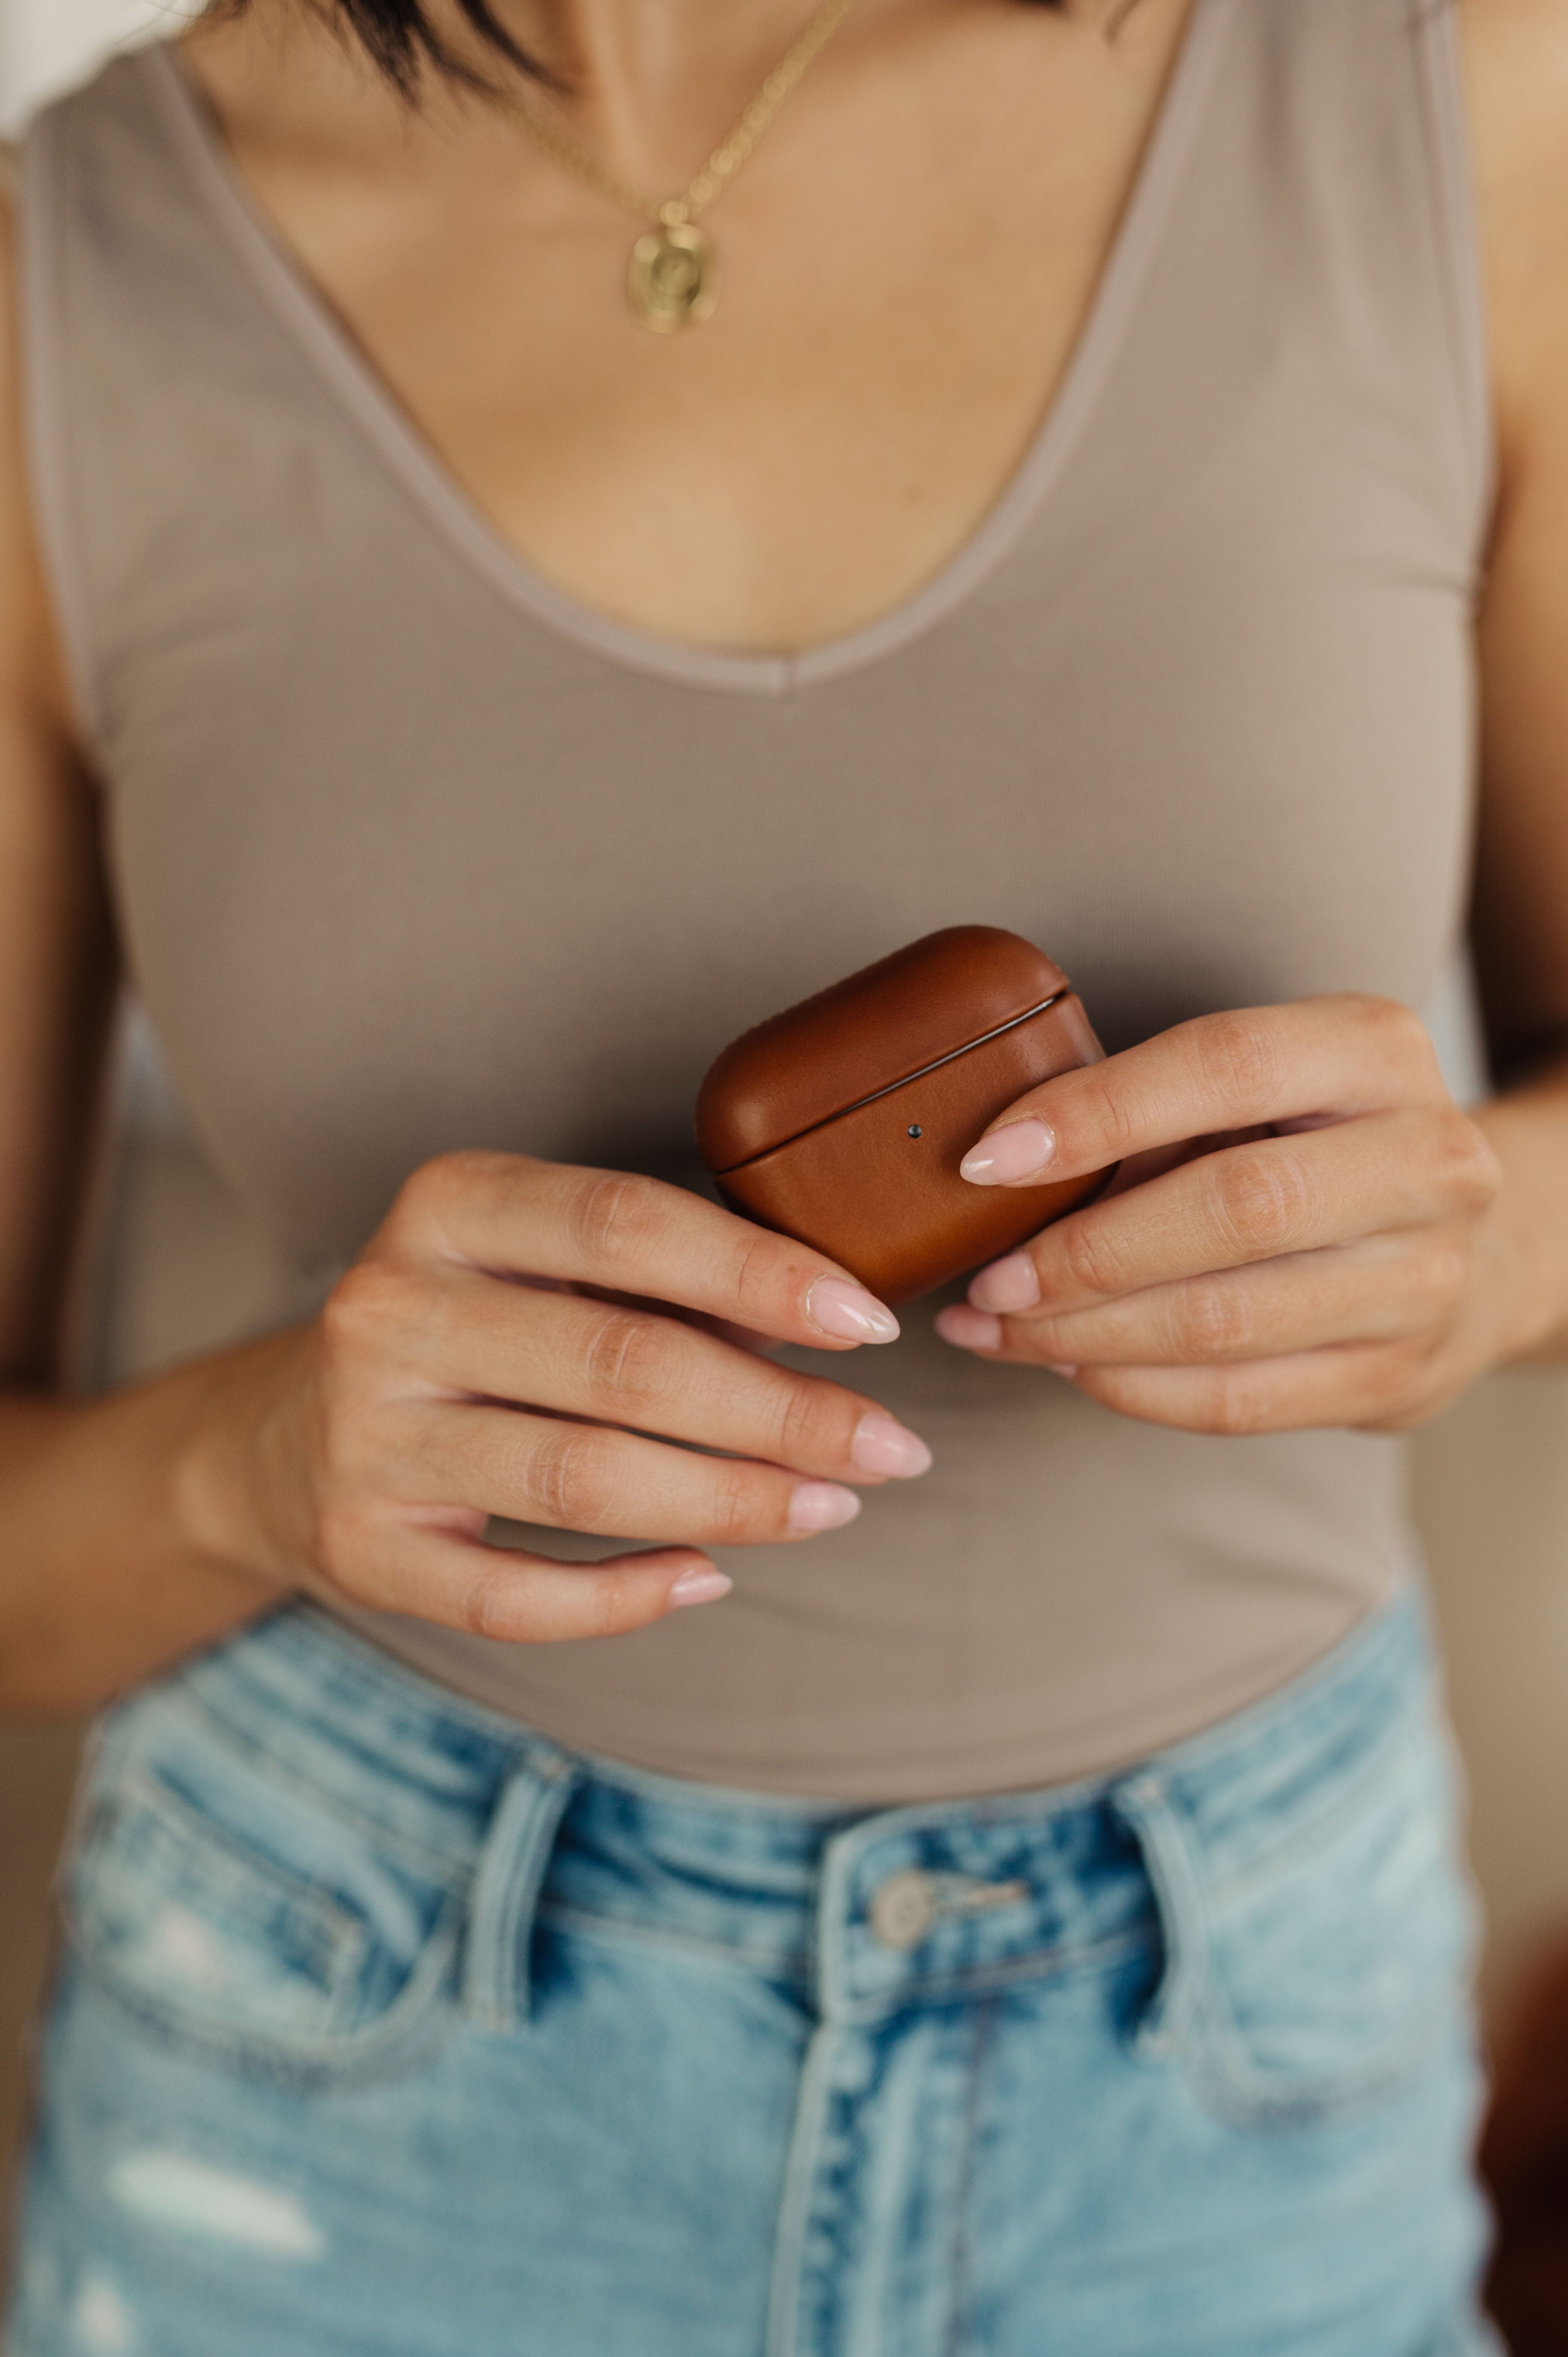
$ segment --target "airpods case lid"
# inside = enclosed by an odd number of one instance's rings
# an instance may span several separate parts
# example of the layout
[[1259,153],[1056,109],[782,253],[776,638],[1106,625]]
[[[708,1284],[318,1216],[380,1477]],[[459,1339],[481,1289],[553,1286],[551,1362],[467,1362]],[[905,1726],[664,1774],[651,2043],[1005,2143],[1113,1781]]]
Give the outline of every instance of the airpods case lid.
[[1060,967],[1025,940],[994,927],[966,925],[930,934],[757,1026],[722,1051],[703,1082],[696,1109],[699,1150],[732,1210],[821,1250],[891,1304],[917,1297],[1007,1249],[1100,1191],[1109,1173],[1018,1187],[980,1188],[961,1178],[961,1157],[993,1119],[1039,1082],[1101,1059],[1102,1050]]
[[695,1108],[697,1141],[703,1161],[714,1176],[722,1176],[976,1045],[1068,993],[1069,980],[1055,962],[1023,938],[997,927],[963,924],[927,935],[746,1031],[722,1051],[704,1078]]

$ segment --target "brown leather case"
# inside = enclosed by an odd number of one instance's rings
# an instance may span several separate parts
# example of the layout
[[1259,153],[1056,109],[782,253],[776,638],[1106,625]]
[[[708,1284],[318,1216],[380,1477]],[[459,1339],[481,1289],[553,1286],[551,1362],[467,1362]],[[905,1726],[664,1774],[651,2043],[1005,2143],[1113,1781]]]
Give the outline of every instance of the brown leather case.
[[1103,1052],[1063,971],[1023,938],[990,926],[961,926],[930,934],[751,1029],[723,1050],[704,1078],[695,1112],[699,1152],[733,1209],[824,1252],[889,1303],[909,1300],[1003,1253],[1100,1191],[1112,1171],[1030,1189],[980,1189],[958,1177],[958,1164],[993,1117],[1029,1088],[1058,1072],[1101,1060]]

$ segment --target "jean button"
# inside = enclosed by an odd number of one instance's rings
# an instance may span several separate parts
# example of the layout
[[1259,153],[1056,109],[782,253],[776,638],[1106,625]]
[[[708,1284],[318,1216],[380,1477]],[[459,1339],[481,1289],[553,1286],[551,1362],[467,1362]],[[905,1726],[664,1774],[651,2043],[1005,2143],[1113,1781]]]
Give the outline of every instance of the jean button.
[[872,1932],[885,1946],[897,1950],[911,1950],[924,1940],[937,1919],[940,1905],[934,1877],[915,1868],[889,1875],[877,1888],[869,1903],[868,1917]]

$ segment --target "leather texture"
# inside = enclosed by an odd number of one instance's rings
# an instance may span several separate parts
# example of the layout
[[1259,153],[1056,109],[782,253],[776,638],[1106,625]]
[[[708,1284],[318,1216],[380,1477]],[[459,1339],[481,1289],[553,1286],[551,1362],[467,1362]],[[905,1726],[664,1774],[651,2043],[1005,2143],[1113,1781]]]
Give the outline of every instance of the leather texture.
[[[1058,1072],[1101,1060],[1102,1052],[1080,1001],[1071,992],[998,1028],[975,1017],[974,1002],[952,998],[954,933],[986,936],[992,929],[962,927],[919,942],[868,972],[871,1008],[883,1004],[885,969],[898,964],[898,986],[913,997],[919,986],[919,952],[941,943],[932,961],[948,1017],[947,1043],[918,1071],[890,1088],[873,1080],[853,1104],[737,1166],[715,1172],[725,1200],[745,1215],[822,1250],[890,1304],[907,1301],[960,1276],[1090,1199],[1109,1182],[1110,1171],[1036,1188],[979,1189],[959,1177],[959,1163],[992,1119],[1027,1089]],[[738,1049],[768,1033],[772,1049],[809,1061],[815,1009],[833,1055],[829,1093],[849,1068],[844,1043],[856,1018],[855,976],[748,1035]],[[713,1098],[702,1142],[734,1136],[745,1124],[713,1118]],[[772,1103],[803,1105],[811,1094],[802,1082],[793,1092],[781,1086]],[[975,994],[981,1006],[993,1006],[999,984],[987,975],[993,995]],[[880,1060],[867,1049],[860,1071],[867,1076]],[[913,1017],[899,1037],[899,1047],[918,1031]],[[965,954],[986,955],[984,944],[970,941]],[[1023,977],[1022,962],[1009,959],[1008,975]],[[989,1032],[954,1052],[952,1041]],[[722,1076],[730,1049],[710,1073]],[[1033,951],[1042,968],[1060,972]]]
[[698,1146],[707,1168],[720,1176],[1024,1016],[1069,987],[1063,970],[1025,939],[1000,928],[966,924],[927,935],[746,1031],[722,1051],[703,1081],[695,1109]]

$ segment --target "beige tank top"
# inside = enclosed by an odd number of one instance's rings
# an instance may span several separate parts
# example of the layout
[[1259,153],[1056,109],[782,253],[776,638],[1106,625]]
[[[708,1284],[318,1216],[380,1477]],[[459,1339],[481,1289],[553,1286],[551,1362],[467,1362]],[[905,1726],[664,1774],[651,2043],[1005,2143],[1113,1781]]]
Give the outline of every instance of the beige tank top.
[[[1437,0],[1199,0],[1069,377],[998,504],[940,572],[875,625],[789,659],[694,651],[597,618],[537,576],[477,515],[256,214],[165,48],[122,60],[36,124],[25,156],[26,311],[37,500],[84,724],[97,747],[132,972],[207,1147],[238,1189],[323,1273],[349,1259],[421,1159],[464,1144],[651,1172],[695,1186],[691,1106],[709,1058],[743,1027],[925,931],[964,920],[1012,927],[1066,964],[1112,1050],[1201,1011],[1348,988],[1423,1005],[1455,939],[1465,896],[1473,766],[1472,604],[1488,493],[1483,355],[1451,9]],[[733,1598],[615,1641],[523,1649],[364,1613],[356,1625],[407,1662],[575,1747],[725,1784],[878,1802],[1026,1786],[1120,1764],[1256,1700],[1326,1652],[1394,1585],[1410,1555],[1397,1443],[1331,1430],[1236,1441],[1122,1421],[1043,1372],[979,1364],[931,1338],[929,1303],[857,1375],[934,1447],[930,1476],[870,1495],[858,1523],[803,1546],[731,1551]]]

